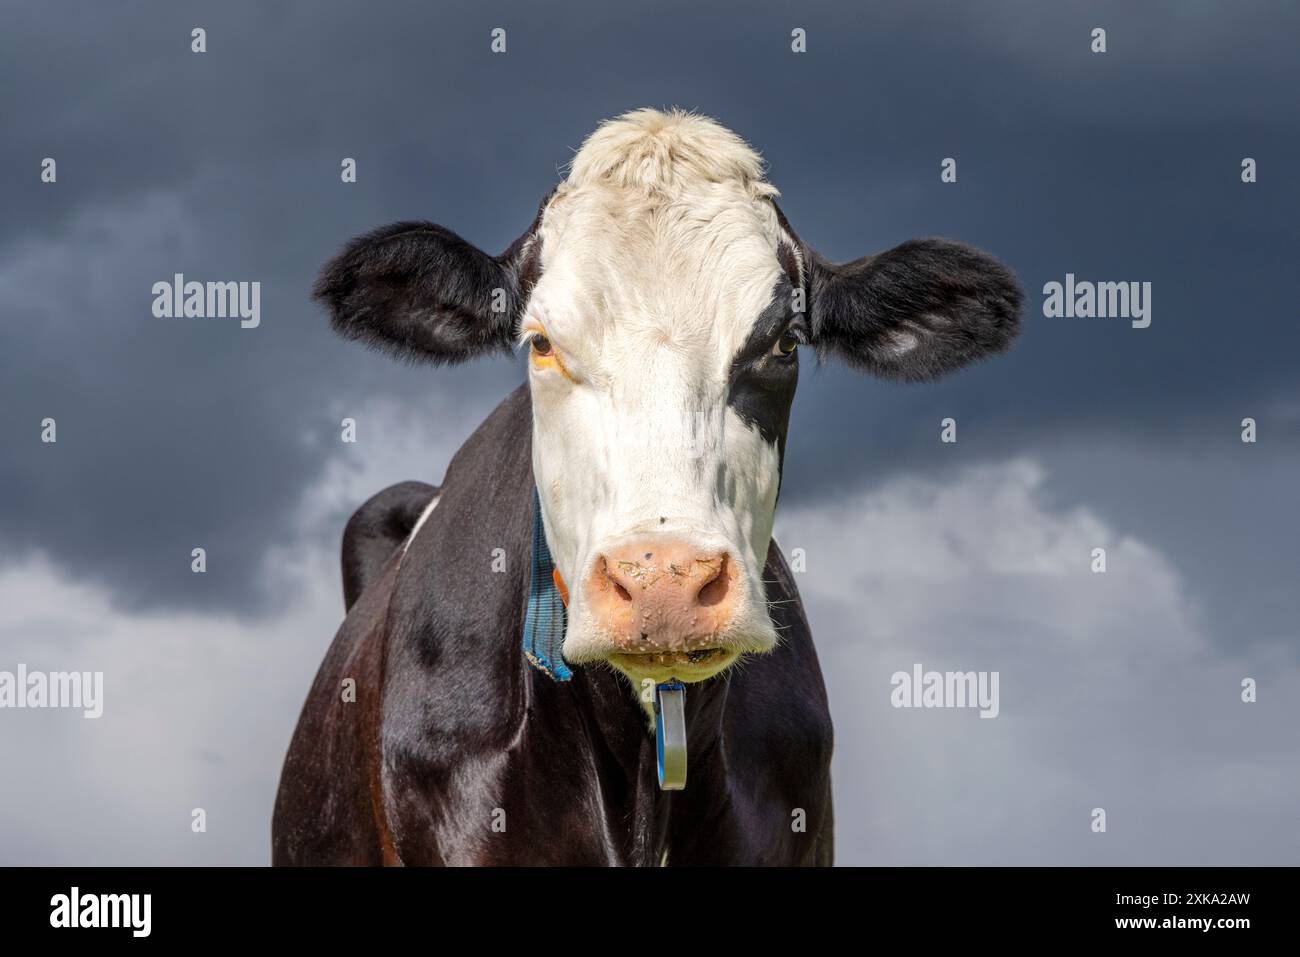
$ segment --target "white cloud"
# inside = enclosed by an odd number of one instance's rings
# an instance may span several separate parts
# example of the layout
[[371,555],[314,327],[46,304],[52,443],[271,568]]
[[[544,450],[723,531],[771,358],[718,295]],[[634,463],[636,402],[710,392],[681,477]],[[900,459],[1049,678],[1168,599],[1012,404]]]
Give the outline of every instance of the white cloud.
[[[906,478],[838,502],[781,515],[782,545],[807,549],[809,569],[800,579],[836,715],[837,854],[842,863],[1251,863],[1293,861],[1300,847],[1289,817],[1300,798],[1300,774],[1293,734],[1300,686],[1292,656],[1275,647],[1232,662],[1218,658],[1174,569],[1156,548],[1127,538],[1085,510],[1055,513],[1044,503],[1042,468],[1019,459],[967,471],[945,484]],[[105,715],[94,722],[73,711],[0,711],[1,863],[263,863],[269,858],[269,819],[281,761],[309,683],[342,616],[336,557],[337,534],[349,508],[389,482],[442,468],[461,437],[391,405],[375,404],[359,411],[361,448],[343,448],[299,503],[299,536],[269,561],[266,576],[295,597],[282,613],[267,619],[122,610],[102,587],[77,582],[42,557],[0,568],[0,668],[105,670]],[[930,668],[1001,671],[1001,716],[982,721],[972,712],[894,710],[889,705],[889,676],[917,661]],[[1237,685],[1244,674],[1260,680],[1260,704],[1240,705]],[[1108,574],[1088,571],[1089,550],[1099,543],[1110,550]],[[1090,834],[1088,812],[1094,805],[1108,808],[1109,834]],[[206,809],[208,833],[190,833],[190,809]],[[460,411],[439,421],[475,421]]]
[[[104,588],[76,583],[41,557],[8,566],[0,574],[0,645],[6,670],[21,662],[32,669],[104,671],[104,716],[88,721],[75,711],[0,711],[0,761],[6,769],[6,787],[0,790],[0,829],[5,835],[3,863],[48,864],[254,863],[268,859],[269,811],[279,762],[312,674],[342,616],[332,560],[318,552],[307,561],[297,584],[303,589],[291,612],[273,620],[251,622],[215,615],[133,613],[116,609]],[[197,806],[206,809],[208,833],[191,834],[190,811]]]
[[[906,477],[832,504],[785,512],[777,525],[783,547],[806,549],[808,571],[798,579],[826,675],[836,726],[837,845],[841,862],[902,864],[1231,863],[1295,860],[1300,838],[1269,839],[1264,832],[1300,803],[1300,764],[1294,739],[1300,674],[1285,649],[1255,649],[1231,661],[1219,657],[1172,563],[1156,549],[1108,526],[1085,508],[1056,513],[1046,503],[1044,470],[1031,460],[1019,459],[967,470],[946,483]],[[974,712],[893,709],[889,676],[916,663],[933,670],[1000,671],[1001,716],[981,721]],[[1261,680],[1261,702],[1240,704],[1240,679],[1248,675]],[[1091,834],[1088,813],[1096,805],[1108,809],[1109,833]],[[1092,548],[1107,548],[1108,572],[1090,572]]]

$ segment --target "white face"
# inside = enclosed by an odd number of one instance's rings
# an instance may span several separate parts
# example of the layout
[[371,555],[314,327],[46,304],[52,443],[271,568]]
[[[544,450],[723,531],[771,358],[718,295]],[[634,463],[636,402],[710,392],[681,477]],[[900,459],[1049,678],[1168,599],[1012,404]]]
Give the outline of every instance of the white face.
[[[533,462],[550,551],[568,592],[568,625],[563,654],[573,664],[608,661],[634,680],[701,680],[723,669],[743,653],[767,651],[776,643],[762,583],[780,476],[778,443],[730,405],[733,364],[762,316],[770,326],[784,273],[776,252],[781,231],[770,201],[739,183],[701,183],[681,187],[669,202],[649,203],[644,194],[607,184],[562,187],[547,209],[539,231],[541,274],[520,323],[521,342],[528,349],[534,420]],[[788,337],[757,364],[795,362]],[[794,379],[774,400],[787,410]]]

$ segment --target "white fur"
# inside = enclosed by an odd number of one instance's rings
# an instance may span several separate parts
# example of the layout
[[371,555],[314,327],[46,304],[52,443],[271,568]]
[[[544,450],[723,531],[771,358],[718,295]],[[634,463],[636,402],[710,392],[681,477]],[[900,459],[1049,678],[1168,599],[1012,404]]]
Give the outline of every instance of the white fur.
[[420,531],[422,527],[440,500],[440,495],[435,495],[422,512],[420,516],[402,545],[403,555]]
[[570,588],[569,626],[563,653],[576,664],[600,656],[601,628],[585,607],[581,586],[597,557],[610,548],[645,534],[673,533],[701,551],[726,550],[743,570],[741,601],[723,639],[744,650],[765,651],[775,643],[761,578],[772,526],[779,472],[778,450],[727,407],[728,376],[733,358],[770,300],[781,270],[776,251],[782,235],[758,155],[739,138],[708,118],[643,109],[607,123],[589,138],[545,211],[539,232],[543,271],[520,326],[523,339],[544,328],[569,376],[551,365],[529,364],[534,413],[533,461],[551,554]]

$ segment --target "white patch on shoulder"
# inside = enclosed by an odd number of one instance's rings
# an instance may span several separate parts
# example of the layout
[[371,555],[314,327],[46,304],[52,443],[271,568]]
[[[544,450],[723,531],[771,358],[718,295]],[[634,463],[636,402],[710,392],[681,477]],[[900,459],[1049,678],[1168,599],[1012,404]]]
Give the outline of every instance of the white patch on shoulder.
[[425,508],[403,544],[402,549],[403,555],[410,545],[440,500],[440,495],[435,495],[430,502]]

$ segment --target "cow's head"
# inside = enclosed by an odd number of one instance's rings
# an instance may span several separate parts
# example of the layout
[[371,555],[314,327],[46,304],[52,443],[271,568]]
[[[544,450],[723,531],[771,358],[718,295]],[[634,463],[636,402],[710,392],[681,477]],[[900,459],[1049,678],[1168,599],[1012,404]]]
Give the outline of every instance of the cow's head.
[[835,354],[878,376],[905,381],[930,380],[1007,346],[1017,329],[1022,294],[1012,272],[981,251],[940,239],[916,240],[848,263],[832,265],[799,240],[781,215],[756,153],[734,134],[702,116],[641,110],[601,126],[577,153],[567,179],[545,200],[530,230],[500,256],[491,257],[439,225],[403,222],[357,238],[323,270],[315,294],[331,309],[335,330],[405,357],[452,363],[497,349],[527,349],[533,412],[533,464],[550,550],[568,591],[569,622],[563,652],[572,664],[607,661],[632,678],[699,680],[715,674],[745,653],[769,651],[778,639],[768,614],[763,580],[801,345]]

